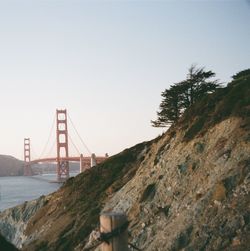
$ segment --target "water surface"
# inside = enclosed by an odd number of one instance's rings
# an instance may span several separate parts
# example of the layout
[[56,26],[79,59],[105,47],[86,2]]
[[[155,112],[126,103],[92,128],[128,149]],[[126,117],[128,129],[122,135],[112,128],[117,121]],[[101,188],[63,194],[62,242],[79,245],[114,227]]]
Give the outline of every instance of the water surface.
[[61,184],[49,182],[57,179],[55,174],[45,174],[43,175],[28,177],[21,176],[15,177],[0,177],[0,211],[23,203],[26,201],[32,200],[38,198],[42,195],[46,195],[55,191],[61,186]]

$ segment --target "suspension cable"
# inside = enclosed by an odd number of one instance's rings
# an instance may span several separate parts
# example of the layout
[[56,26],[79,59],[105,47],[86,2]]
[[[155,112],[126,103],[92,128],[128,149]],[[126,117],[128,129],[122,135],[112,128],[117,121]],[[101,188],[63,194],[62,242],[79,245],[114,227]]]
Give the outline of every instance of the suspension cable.
[[55,115],[53,121],[51,128],[50,127],[50,131],[49,136],[45,145],[41,154],[40,155],[39,159],[41,159],[41,158],[44,154],[48,146],[49,141],[52,135],[52,132],[55,125],[56,117]]
[[38,156],[37,151],[35,151],[34,147],[30,142],[31,155],[33,159],[36,159]]
[[85,143],[84,142],[77,130],[73,123],[72,119],[70,117],[68,113],[68,115],[69,119],[73,127],[81,142],[88,152],[90,155],[92,153]]
[[55,146],[56,142],[56,141],[55,139],[50,149],[49,150],[48,154],[49,156]]
[[81,154],[79,150],[75,144],[74,143],[70,135],[68,134],[70,141],[74,147],[76,151],[77,151],[79,155]]

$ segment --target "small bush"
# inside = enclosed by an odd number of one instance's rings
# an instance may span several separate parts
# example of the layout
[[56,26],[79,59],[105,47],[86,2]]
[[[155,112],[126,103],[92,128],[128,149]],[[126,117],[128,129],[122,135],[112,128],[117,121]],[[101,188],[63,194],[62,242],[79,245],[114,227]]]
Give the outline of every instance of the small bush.
[[154,197],[156,191],[156,187],[155,183],[148,185],[144,191],[141,197],[140,202],[143,202],[147,200],[152,200]]
[[199,117],[193,125],[189,128],[184,137],[186,140],[190,140],[194,138],[203,128],[206,121],[206,117],[204,116],[200,116],[202,117]]

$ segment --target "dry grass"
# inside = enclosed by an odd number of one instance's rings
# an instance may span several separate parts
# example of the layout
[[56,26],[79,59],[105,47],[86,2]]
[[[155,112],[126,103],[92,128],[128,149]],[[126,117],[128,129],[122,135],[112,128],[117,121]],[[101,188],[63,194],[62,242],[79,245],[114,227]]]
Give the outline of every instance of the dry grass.
[[212,197],[213,201],[215,200],[217,201],[221,201],[226,198],[226,190],[225,186],[221,183],[219,183],[215,185],[214,190]]

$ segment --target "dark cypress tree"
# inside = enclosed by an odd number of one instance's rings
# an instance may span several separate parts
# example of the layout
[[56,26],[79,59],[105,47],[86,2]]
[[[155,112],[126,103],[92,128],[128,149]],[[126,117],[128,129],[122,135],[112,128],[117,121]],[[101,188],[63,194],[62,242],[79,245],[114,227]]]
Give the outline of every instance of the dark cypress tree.
[[211,80],[215,75],[215,73],[211,71],[205,71],[204,68],[198,68],[193,64],[189,69],[189,71],[186,80],[183,81],[170,86],[170,88],[165,90],[161,95],[163,99],[162,100],[159,107],[159,111],[157,113],[157,119],[151,122],[153,127],[164,127],[168,126],[177,121],[184,111],[205,95],[214,92],[220,85],[217,80]]
[[175,83],[175,85],[171,86],[170,89],[166,89],[161,95],[163,98],[161,104],[160,102],[159,110],[157,113],[158,118],[154,121],[151,121],[153,127],[165,127],[177,121],[180,116],[181,111],[182,101],[180,89],[183,87]]
[[192,65],[189,69],[188,75],[186,80],[182,82],[183,88],[183,108],[185,109],[192,105],[199,99],[205,95],[205,94],[214,92],[220,85],[217,80],[211,80],[215,75],[215,73],[211,71],[205,71],[204,68],[198,68],[194,65]]

